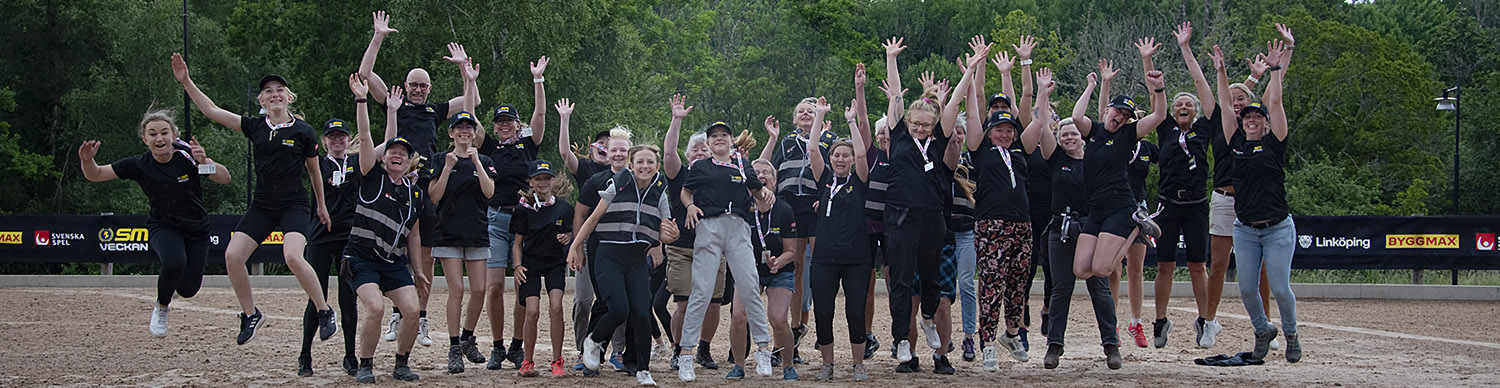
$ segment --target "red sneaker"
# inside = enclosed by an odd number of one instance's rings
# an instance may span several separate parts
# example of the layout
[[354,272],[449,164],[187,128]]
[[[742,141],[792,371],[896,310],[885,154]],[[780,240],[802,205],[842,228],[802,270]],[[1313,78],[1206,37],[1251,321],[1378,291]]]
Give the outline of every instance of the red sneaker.
[[1127,331],[1134,340],[1135,344],[1139,347],[1144,348],[1148,346],[1147,338],[1144,334],[1143,324],[1137,323],[1132,323],[1128,325]]
[[538,372],[534,369],[534,364],[531,360],[527,360],[522,362],[521,367],[519,371],[519,375],[523,377],[538,377]]
[[555,377],[560,377],[565,376],[565,365],[562,359],[558,358],[551,362],[552,376]]

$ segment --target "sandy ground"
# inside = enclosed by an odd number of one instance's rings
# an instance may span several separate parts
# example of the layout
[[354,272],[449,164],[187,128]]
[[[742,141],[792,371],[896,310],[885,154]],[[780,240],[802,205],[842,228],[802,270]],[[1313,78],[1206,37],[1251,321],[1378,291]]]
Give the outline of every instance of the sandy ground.
[[[1125,368],[1113,372],[1105,367],[1089,305],[1081,296],[1073,301],[1067,351],[1058,369],[1043,370],[1044,339],[1033,330],[1031,363],[1016,363],[1003,355],[1000,372],[984,373],[979,362],[964,362],[954,353],[956,376],[933,375],[928,351],[922,350],[924,373],[898,374],[886,348],[866,364],[873,379],[859,384],[849,379],[847,350],[839,351],[834,381],[813,382],[814,365],[799,366],[804,381],[788,383],[754,375],[734,386],[989,386],[1021,384],[1026,387],[1079,386],[1500,386],[1500,374],[1494,373],[1493,355],[1500,350],[1500,304],[1489,302],[1451,302],[1356,300],[1306,300],[1298,303],[1305,357],[1299,364],[1286,364],[1281,352],[1274,350],[1265,366],[1218,368],[1193,365],[1192,358],[1250,350],[1252,333],[1239,300],[1225,299],[1221,315],[1225,330],[1214,349],[1197,349],[1192,343],[1193,300],[1176,298],[1168,315],[1178,325],[1165,349],[1122,347]],[[342,334],[313,346],[315,377],[299,378],[295,373],[304,300],[300,290],[258,289],[255,297],[268,319],[256,339],[244,346],[235,345],[238,309],[230,289],[206,288],[196,298],[174,300],[169,337],[157,340],[146,333],[154,290],[143,288],[95,289],[52,289],[0,288],[0,342],[11,349],[0,354],[0,386],[210,386],[214,387],[279,386],[356,387],[355,382],[341,371]],[[491,371],[470,363],[467,372],[453,376],[446,373],[445,293],[437,292],[430,303],[433,347],[415,347],[411,359],[422,381],[404,384],[390,379],[395,343],[382,341],[377,350],[376,371],[381,385],[466,386],[634,386],[633,378],[607,371],[602,378],[586,378],[570,369],[567,378],[520,378],[513,369]],[[699,370],[699,382],[682,384],[664,360],[655,360],[651,368],[661,386],[720,386],[724,370]],[[889,318],[884,296],[878,296],[875,331],[885,347],[889,345]],[[727,350],[727,309],[713,351],[721,363]],[[482,320],[478,329],[482,346],[490,341],[491,328]],[[537,359],[551,360],[551,348],[545,340],[537,349]],[[564,354],[570,365],[577,355],[568,334]],[[836,338],[846,338],[841,315],[836,322]],[[819,360],[810,343],[803,350],[813,363]],[[549,338],[544,308],[541,338]],[[1122,302],[1120,323],[1128,322],[1128,310]],[[1033,298],[1033,311],[1040,311],[1040,298]]]

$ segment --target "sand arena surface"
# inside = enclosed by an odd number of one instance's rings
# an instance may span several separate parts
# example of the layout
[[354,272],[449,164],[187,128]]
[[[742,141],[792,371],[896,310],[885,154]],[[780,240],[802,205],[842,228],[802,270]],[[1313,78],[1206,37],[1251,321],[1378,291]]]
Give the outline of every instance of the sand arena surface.
[[[1014,386],[1035,387],[1108,386],[1500,386],[1494,355],[1500,350],[1500,303],[1360,300],[1304,300],[1299,302],[1300,332],[1305,355],[1301,363],[1287,364],[1281,351],[1273,351],[1264,366],[1221,368],[1193,365],[1192,358],[1250,350],[1253,335],[1239,299],[1225,298],[1220,317],[1225,329],[1214,349],[1197,349],[1193,344],[1192,320],[1196,317],[1191,298],[1173,298],[1169,316],[1176,325],[1167,348],[1135,348],[1123,331],[1129,317],[1128,303],[1120,303],[1123,370],[1106,369],[1090,307],[1083,296],[1072,301],[1066,352],[1057,370],[1042,369],[1045,341],[1034,326],[1030,363],[1016,363],[1002,352],[1000,372],[984,373],[980,361],[963,362],[958,351],[950,355],[958,374],[949,377],[932,374],[931,351],[918,342],[923,373],[897,374],[888,350],[890,320],[885,295],[877,295],[875,330],[883,349],[865,363],[873,379],[858,384],[849,378],[848,345],[836,345],[836,377],[826,383],[812,380],[821,357],[812,348],[812,332],[801,349],[811,364],[797,366],[803,381],[784,384],[777,368],[774,379],[753,375],[740,382],[725,382],[726,366],[714,371],[698,368],[698,382],[682,384],[664,360],[652,360],[652,373],[660,386],[853,386],[876,387]],[[205,288],[196,298],[174,300],[168,338],[152,338],[147,331],[154,288],[71,289],[7,288],[0,291],[0,340],[10,349],[0,354],[0,386],[208,386],[212,387],[279,386],[351,387],[359,385],[341,371],[342,332],[326,342],[313,342],[314,377],[296,377],[304,297],[297,289],[256,289],[256,301],[266,317],[263,328],[249,345],[235,345],[238,307],[229,288]],[[520,378],[514,369],[490,371],[481,364],[468,364],[466,373],[446,374],[446,291],[436,290],[428,307],[433,347],[416,346],[410,359],[422,381],[408,384],[390,379],[395,342],[381,342],[376,350],[375,369],[380,386],[635,386],[633,377],[606,371],[602,377],[586,378],[570,368],[576,360],[569,315],[564,355],[570,367],[566,378]],[[726,308],[712,351],[721,365],[728,350],[728,312]],[[544,301],[539,345],[536,359],[552,360]],[[482,318],[477,331],[486,356],[493,332]],[[835,318],[835,339],[847,338],[841,311]],[[960,333],[958,305],[953,307],[955,333]],[[1148,334],[1152,312],[1149,297],[1145,307]],[[1040,298],[1032,297],[1033,314],[1041,310]],[[565,314],[571,310],[571,290],[565,300]],[[512,331],[508,315],[504,338],[510,338]],[[538,364],[543,376],[549,376],[545,362]]]

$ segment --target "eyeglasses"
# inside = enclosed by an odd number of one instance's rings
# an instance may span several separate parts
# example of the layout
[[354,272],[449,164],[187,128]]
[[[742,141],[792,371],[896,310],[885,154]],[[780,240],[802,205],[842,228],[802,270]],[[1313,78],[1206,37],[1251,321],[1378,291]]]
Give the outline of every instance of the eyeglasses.
[[431,86],[431,84],[423,83],[406,83],[407,89],[429,89]]
[[935,127],[936,123],[931,122],[909,121],[908,120],[908,124],[915,127],[928,128]]

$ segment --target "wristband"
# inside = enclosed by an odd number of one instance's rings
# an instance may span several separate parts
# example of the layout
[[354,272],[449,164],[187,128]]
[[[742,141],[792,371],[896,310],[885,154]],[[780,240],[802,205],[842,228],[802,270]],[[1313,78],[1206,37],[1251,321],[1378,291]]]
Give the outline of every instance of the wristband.
[[1158,88],[1153,91],[1153,93],[1163,93],[1165,90],[1165,88]]
[[1267,71],[1274,71],[1281,70],[1282,68],[1282,66],[1278,65],[1273,65],[1268,68]]
[[1259,79],[1252,75],[1248,76],[1246,81],[1250,83],[1258,83]]
[[545,81],[545,77],[538,77],[533,79],[533,83],[536,84],[542,83]]
[[1033,64],[1033,60],[1029,59],[1024,59],[1019,62],[1020,67],[1021,66],[1027,66]]
[[356,103],[365,103],[369,100],[368,99],[363,97],[358,97],[360,98],[355,98],[354,101]]

